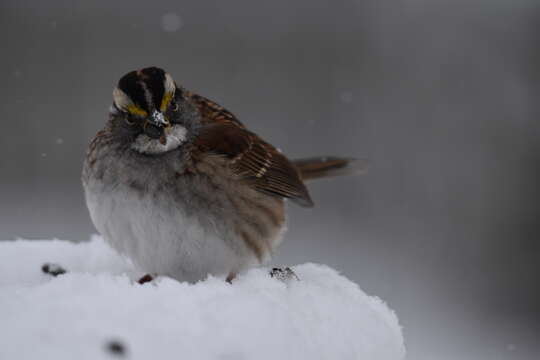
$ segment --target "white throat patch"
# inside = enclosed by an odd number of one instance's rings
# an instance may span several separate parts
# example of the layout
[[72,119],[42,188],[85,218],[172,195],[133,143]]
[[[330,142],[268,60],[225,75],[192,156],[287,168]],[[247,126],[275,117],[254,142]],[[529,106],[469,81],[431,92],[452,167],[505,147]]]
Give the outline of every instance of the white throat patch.
[[132,148],[141,153],[148,154],[157,154],[162,153],[173,150],[179,147],[186,139],[186,128],[181,125],[175,124],[170,128],[165,130],[166,140],[166,145],[161,144],[159,139],[154,139],[145,134],[140,134],[131,146]]

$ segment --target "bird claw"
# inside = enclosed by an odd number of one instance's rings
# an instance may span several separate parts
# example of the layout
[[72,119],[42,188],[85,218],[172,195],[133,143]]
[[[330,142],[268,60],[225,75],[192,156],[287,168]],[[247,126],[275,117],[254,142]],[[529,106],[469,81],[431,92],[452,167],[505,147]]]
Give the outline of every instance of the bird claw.
[[155,277],[150,274],[146,274],[140,278],[137,282],[141,285],[142,285],[149,282],[153,281]]
[[230,272],[226,278],[226,282],[230,284],[232,284],[232,282],[236,277],[236,273],[231,272],[231,274]]

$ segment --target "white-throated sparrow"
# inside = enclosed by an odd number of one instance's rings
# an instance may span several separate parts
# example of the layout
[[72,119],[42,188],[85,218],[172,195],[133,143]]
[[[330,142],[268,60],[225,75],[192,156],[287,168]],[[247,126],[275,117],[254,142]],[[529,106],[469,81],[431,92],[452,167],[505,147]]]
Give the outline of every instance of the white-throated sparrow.
[[143,271],[192,282],[205,278],[208,274],[233,276],[243,269],[264,262],[281,241],[285,225],[285,198],[303,206],[313,206],[312,201],[303,180],[346,174],[358,169],[359,163],[346,158],[328,157],[290,161],[278,150],[247,129],[233,114],[217,104],[176,85],[171,76],[159,68],[151,67],[129,73],[122,77],[113,92],[113,103],[105,128],[98,132],[90,144],[84,164],[82,179],[90,215],[97,229],[112,247],[126,255]]

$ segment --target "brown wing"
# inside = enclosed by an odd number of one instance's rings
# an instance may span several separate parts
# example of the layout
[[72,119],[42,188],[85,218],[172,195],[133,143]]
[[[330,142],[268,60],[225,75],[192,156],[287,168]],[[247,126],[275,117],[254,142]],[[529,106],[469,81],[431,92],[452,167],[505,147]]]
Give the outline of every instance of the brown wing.
[[207,123],[209,124],[218,122],[219,123],[230,123],[242,128],[246,127],[230,112],[218,104],[204,97],[189,91],[185,91],[186,94],[199,110],[202,116],[203,123]]
[[291,164],[287,158],[271,145],[265,142],[255,134],[249,131],[242,126],[238,126],[233,120],[224,122],[215,122],[203,128],[197,138],[195,143],[199,150],[204,153],[215,154],[224,157],[235,175],[241,180],[258,191],[274,196],[288,198],[302,206],[311,207],[313,203],[306,187],[302,181],[296,168]]

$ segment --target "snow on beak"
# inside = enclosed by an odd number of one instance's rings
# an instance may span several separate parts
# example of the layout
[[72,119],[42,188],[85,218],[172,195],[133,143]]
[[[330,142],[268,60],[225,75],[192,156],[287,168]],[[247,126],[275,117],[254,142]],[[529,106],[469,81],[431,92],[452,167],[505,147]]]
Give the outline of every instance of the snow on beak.
[[165,127],[169,125],[169,123],[165,118],[162,112],[155,110],[154,111],[151,115],[151,120],[154,125],[158,126]]
[[145,123],[144,128],[145,133],[150,137],[155,139],[159,139],[160,143],[163,145],[165,145],[167,141],[166,135],[164,129],[170,126],[170,123],[167,121],[162,113],[156,110],[154,111]]

